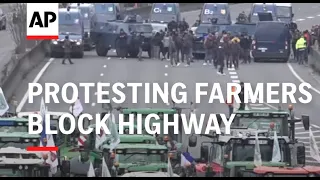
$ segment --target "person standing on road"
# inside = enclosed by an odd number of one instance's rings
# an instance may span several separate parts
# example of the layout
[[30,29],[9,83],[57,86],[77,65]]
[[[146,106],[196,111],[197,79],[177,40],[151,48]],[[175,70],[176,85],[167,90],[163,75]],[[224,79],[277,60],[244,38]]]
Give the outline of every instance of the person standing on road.
[[184,63],[183,50],[183,40],[182,36],[183,36],[179,31],[176,32],[176,36],[174,36],[174,40],[176,49],[176,59],[178,63],[177,66],[181,65],[180,64],[180,54],[181,56],[181,62]]
[[69,39],[69,38],[68,34],[66,37],[65,35],[64,46],[63,44],[64,52],[64,57],[62,61],[62,64],[65,64],[65,61],[67,58],[70,64],[74,64],[71,60],[71,53],[72,45]]
[[118,41],[119,51],[119,55],[120,57],[118,58],[122,59],[122,58],[126,59],[127,54],[128,50],[127,52],[128,44],[127,45],[128,40],[128,37],[126,33],[125,33],[123,29],[120,29],[120,33],[116,40],[117,43]]
[[174,40],[175,36],[178,36],[174,33],[176,32],[172,32],[170,36],[169,37],[169,51],[170,61],[172,66],[177,66],[178,64],[177,57],[176,59],[177,50],[176,45]]
[[170,38],[169,33],[166,33],[162,41],[163,46],[162,53],[163,57],[162,60],[166,59],[169,60],[169,50]]
[[153,48],[153,58],[156,59],[160,59],[160,49],[162,41],[161,36],[162,35],[158,32],[156,32],[156,33],[152,40]]
[[297,59],[299,64],[304,64],[305,56],[307,45],[307,40],[306,42],[305,38],[303,34],[299,37],[301,38],[297,40],[295,47],[296,47],[297,55]]
[[224,52],[223,45],[220,41],[217,48],[217,65],[219,65],[219,68],[217,74],[222,75],[226,75],[223,70],[224,70],[225,63],[224,62],[224,54],[225,56]]
[[139,35],[137,41],[138,39],[137,44],[139,48],[138,59],[140,61],[142,61],[142,56],[143,50],[142,52],[142,47],[144,44],[144,37],[145,39],[144,34],[142,31]]
[[236,37],[232,39],[231,42],[231,48],[232,64],[234,65],[235,69],[238,69],[239,67],[239,57],[241,50],[240,43],[240,39]]
[[212,64],[213,54],[214,42],[214,38],[212,33],[209,33],[209,34],[204,41],[205,55],[205,63],[204,61],[203,65]]
[[183,49],[184,49],[183,51],[184,55],[182,55],[186,58],[187,62],[186,66],[190,66],[190,64],[192,57],[191,55],[193,42],[193,38],[192,34],[191,34],[187,32],[186,31],[183,37]]
[[249,39],[247,35],[243,35],[242,33],[240,40],[241,54],[241,55],[243,59],[242,63],[241,61],[242,65],[244,62],[244,64],[251,63],[251,59],[249,58],[250,54],[249,55],[250,51],[249,53],[250,49],[250,43]]

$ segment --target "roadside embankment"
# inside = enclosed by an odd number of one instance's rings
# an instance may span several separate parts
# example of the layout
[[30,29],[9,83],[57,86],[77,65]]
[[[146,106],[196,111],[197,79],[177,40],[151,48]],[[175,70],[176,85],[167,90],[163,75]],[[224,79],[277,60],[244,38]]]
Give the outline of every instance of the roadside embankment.
[[309,62],[308,60],[309,65],[313,70],[315,72],[320,74],[320,50],[319,52],[317,42],[314,46],[314,47],[311,48],[309,58]]
[[20,55],[13,55],[10,62],[4,67],[2,67],[2,71],[0,72],[1,78],[1,88],[2,88],[7,99],[8,100],[13,96],[16,89],[25,79],[28,73],[43,61],[48,51],[48,47],[49,43],[48,41],[41,41],[32,48],[25,53]]

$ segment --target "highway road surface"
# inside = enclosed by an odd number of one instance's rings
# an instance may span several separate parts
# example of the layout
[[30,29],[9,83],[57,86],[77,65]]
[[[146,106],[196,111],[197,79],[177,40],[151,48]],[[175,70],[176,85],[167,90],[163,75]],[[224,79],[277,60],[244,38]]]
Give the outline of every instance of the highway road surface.
[[[311,103],[307,104],[294,104],[295,116],[299,117],[303,114],[310,115],[314,134],[320,146],[320,123],[317,115],[320,104],[320,85],[310,73],[307,67],[284,63],[254,63],[246,65],[241,65],[237,71],[232,68],[226,70],[226,76],[218,76],[214,67],[203,66],[201,61],[193,63],[190,67],[184,67],[184,64],[178,67],[170,67],[169,61],[162,61],[146,59],[145,61],[139,62],[135,59],[131,59],[121,60],[113,56],[115,52],[111,52],[108,57],[98,57],[94,51],[86,52],[83,59],[74,59],[75,65],[61,65],[61,59],[49,59],[31,73],[28,78],[29,82],[37,82],[42,83],[53,82],[58,83],[61,87],[64,83],[71,82],[75,83],[86,82],[118,82],[127,83],[125,82],[162,83],[167,82],[171,84],[179,82],[185,83],[187,87],[189,101],[194,101],[194,97],[195,91],[194,84],[198,82],[217,83],[225,84],[229,82],[249,82],[253,84],[260,82],[266,83],[271,82],[300,84],[302,82],[309,82],[313,87],[312,91],[313,99]],[[320,18],[320,3],[310,3],[302,4],[293,4],[295,15],[295,19],[300,29],[310,29],[314,22],[318,22]],[[196,105],[197,110],[197,114],[204,113],[227,113],[227,105],[218,103],[210,104],[204,102]],[[27,90],[26,84],[23,84],[19,89],[17,96],[23,102],[20,106],[23,111],[34,111],[39,110],[40,98],[36,98],[36,102],[32,104],[24,103],[27,98],[23,98]],[[121,106],[130,107],[172,107],[164,103],[154,104],[144,104],[143,99],[145,92],[142,90],[137,93],[140,100],[139,104],[134,104],[127,102]],[[96,91],[91,92],[92,103],[85,104],[85,112],[95,113],[101,111],[101,105],[94,103]],[[231,6],[233,21],[242,10],[249,12],[251,4],[238,4]],[[310,151],[309,145],[308,132],[305,132],[300,123],[297,127],[297,137],[307,145],[307,152]],[[199,14],[200,10],[182,13],[190,25],[194,23]],[[48,107],[50,111],[68,111],[69,105],[64,103],[56,104],[50,103]],[[250,103],[248,108],[255,109],[276,109],[279,104],[254,104]],[[199,156],[199,149],[191,148],[190,150],[194,157]],[[307,159],[308,163],[316,163],[307,153]],[[287,108],[288,104],[281,104],[282,109]],[[127,99],[132,93],[128,91]],[[187,107],[190,105],[186,104],[181,106]],[[226,88],[223,88],[224,93]],[[80,96],[81,100],[84,97]],[[188,140],[186,135],[185,140]],[[205,139],[200,140],[205,141]]]

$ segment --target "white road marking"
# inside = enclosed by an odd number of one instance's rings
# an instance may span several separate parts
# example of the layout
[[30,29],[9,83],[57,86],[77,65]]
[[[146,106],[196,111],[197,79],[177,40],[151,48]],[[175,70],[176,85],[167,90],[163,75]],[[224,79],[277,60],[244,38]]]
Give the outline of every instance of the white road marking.
[[[43,67],[32,82],[33,83],[37,83],[40,79],[44,73],[51,63],[55,60],[54,58],[50,58],[49,60]],[[29,89],[28,89],[24,95],[20,103],[19,104],[16,109],[16,112],[21,112],[22,109],[28,99]]]
[[166,73],[163,75],[168,76],[168,74]]
[[169,101],[168,103],[166,103],[167,106],[171,106],[170,105]]
[[104,76],[103,72],[102,74],[101,72],[100,76]]
[[238,79],[238,76],[230,76],[231,79]]
[[240,83],[240,80],[232,80],[233,83]]
[[310,17],[306,17],[309,19],[315,18],[312,16],[308,16]]
[[113,50],[114,53],[116,53],[116,50]]
[[101,81],[100,81],[97,83],[101,83]]
[[298,19],[295,21],[304,21],[306,19]]
[[102,66],[105,68],[108,66],[106,65]]
[[110,57],[106,58],[109,60],[112,58]]
[[168,65],[165,65],[165,68],[168,68]]
[[229,71],[235,71],[235,68],[228,68]]
[[96,104],[97,103],[93,103],[90,105],[94,107]]
[[[296,78],[302,83],[308,83],[302,79],[296,72],[290,63],[287,63],[287,64],[289,68],[289,69]],[[316,92],[316,93],[320,95],[320,91],[311,86],[311,89]]]
[[320,14],[316,15],[320,17]]
[[229,72],[230,75],[236,75],[238,73],[236,72]]

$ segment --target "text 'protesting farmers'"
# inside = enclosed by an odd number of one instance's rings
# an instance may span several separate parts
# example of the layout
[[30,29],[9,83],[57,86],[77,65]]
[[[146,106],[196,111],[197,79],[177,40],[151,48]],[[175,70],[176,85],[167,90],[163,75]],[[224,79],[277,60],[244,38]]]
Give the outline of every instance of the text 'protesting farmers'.
[[[92,94],[96,93],[97,104],[101,104],[105,111],[94,115],[86,113],[74,113],[73,110],[60,116],[58,122],[60,132],[64,134],[71,134],[77,129],[83,134],[89,134],[91,133],[100,134],[102,129],[107,134],[111,134],[107,125],[109,120],[117,121],[120,134],[129,133],[124,131],[128,130],[130,134],[159,134],[162,132],[167,134],[170,128],[174,128],[174,134],[178,134],[181,129],[187,134],[201,134],[203,128],[206,135],[215,130],[217,134],[221,133],[220,126],[224,126],[224,133],[229,135],[231,125],[235,118],[235,113],[228,117],[224,114],[195,114],[191,107],[188,112],[177,106],[192,101],[196,104],[205,103],[239,103],[243,102],[262,103],[286,103],[289,101],[292,103],[301,103],[305,104],[311,102],[312,96],[309,90],[312,86],[307,83],[302,83],[298,86],[291,83],[258,83],[255,88],[249,83],[245,83],[242,85],[235,83],[229,83],[222,85],[215,83],[211,86],[207,83],[195,83],[195,87],[188,87],[182,83],[176,83],[171,86],[167,83],[113,83],[81,83],[77,84],[71,83],[66,83],[61,87],[55,83],[47,83],[43,86],[38,83],[29,83],[29,103],[34,103],[34,97],[44,97],[44,103],[48,104],[53,103],[59,104],[62,103],[73,104],[73,106],[78,106],[81,98],[86,103],[93,103],[90,98]],[[148,113],[140,113],[122,108],[118,109],[120,113],[115,116],[112,112],[111,103],[119,105],[130,100],[134,104],[139,103],[139,99],[143,101],[147,104],[154,104],[161,103],[170,104],[170,102],[174,102],[175,107],[169,109],[173,111],[166,111],[163,113],[148,111]],[[31,114],[29,117],[29,134],[39,134],[45,128],[47,134],[56,134],[59,132],[50,129],[50,123],[45,123],[47,127],[43,127],[42,120],[50,121],[50,115]],[[90,121],[94,121],[95,127],[91,126],[85,129],[83,123],[85,119]],[[195,89],[195,94],[188,94],[188,88]],[[138,92],[143,90],[145,96],[138,98]],[[124,89],[130,88],[132,93],[126,94]],[[243,94],[243,100],[240,100],[240,94]],[[187,97],[195,97],[191,100]],[[224,94],[222,89],[226,89]],[[72,97],[67,97],[68,93]],[[68,128],[64,126],[68,123]],[[111,92],[114,96],[110,97]],[[127,97],[133,97],[128,100]]]

